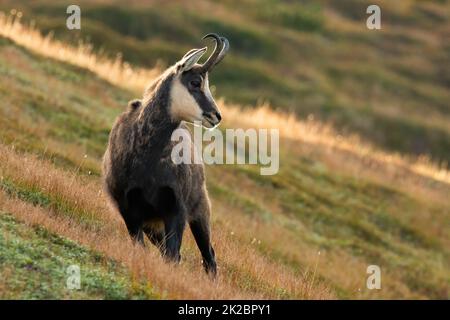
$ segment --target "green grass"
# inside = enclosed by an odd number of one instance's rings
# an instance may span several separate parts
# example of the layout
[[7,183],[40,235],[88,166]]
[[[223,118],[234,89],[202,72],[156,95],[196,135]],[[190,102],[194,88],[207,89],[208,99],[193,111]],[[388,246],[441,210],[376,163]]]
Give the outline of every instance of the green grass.
[[[424,233],[424,229],[408,222],[407,216],[419,215],[433,207],[432,203],[424,203],[392,187],[381,185],[331,172],[319,162],[313,162],[309,159],[305,159],[289,161],[286,154],[283,158],[285,162],[279,174],[267,177],[260,176],[257,168],[249,166],[234,171],[237,181],[245,181],[252,180],[255,185],[253,192],[245,193],[236,190],[235,186],[228,186],[210,175],[210,192],[214,197],[239,208],[243,212],[264,223],[281,225],[294,234],[298,241],[320,248],[325,251],[342,250],[388,269],[394,270],[401,280],[417,292],[430,297],[439,298],[448,289],[450,278],[446,272],[442,272],[450,259],[450,253],[435,236]],[[274,261],[282,261],[298,271],[298,263],[289,262],[289,257],[268,247],[265,252],[273,256]],[[282,215],[272,212],[265,207],[265,203],[280,203]],[[448,222],[448,213],[445,208],[435,207],[436,213]],[[344,290],[340,290],[338,285],[332,284],[340,293],[341,298],[350,294]],[[257,194],[270,195],[270,200],[264,201]]]
[[[40,227],[31,227],[20,222],[4,212],[0,212],[0,299],[150,299],[158,298],[150,284],[136,283],[131,279],[127,270],[118,263],[60,236],[51,233]],[[80,289],[67,289],[68,269],[70,265],[78,265],[80,269]]]
[[77,207],[61,198],[56,195],[46,194],[41,191],[36,187],[17,184],[5,177],[1,177],[0,182],[0,190],[3,190],[8,196],[20,199],[35,206],[39,206],[57,214],[70,217],[76,221],[81,225],[95,230],[95,227],[99,225],[100,221],[95,218],[95,214],[84,209]]

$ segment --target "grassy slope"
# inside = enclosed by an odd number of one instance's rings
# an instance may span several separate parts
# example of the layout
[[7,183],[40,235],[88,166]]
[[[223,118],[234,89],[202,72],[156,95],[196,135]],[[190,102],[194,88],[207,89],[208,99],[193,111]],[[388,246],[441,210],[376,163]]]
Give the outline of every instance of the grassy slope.
[[[49,232],[41,227],[31,227],[19,222],[14,218],[0,211],[0,299],[146,299],[156,298],[152,294],[151,288],[138,283],[134,284],[133,280],[125,269],[116,262],[60,236]],[[68,277],[67,268],[72,265],[80,265],[80,290],[67,290],[66,283]]]
[[[215,290],[199,275],[198,254],[189,234],[183,249],[185,262],[174,274],[160,261],[153,249],[143,252],[130,247],[122,222],[99,195],[99,163],[112,121],[129,99],[136,95],[108,84],[82,69],[36,56],[1,38],[0,43],[0,101],[0,136],[3,144],[15,146],[13,151],[2,146],[0,207],[21,219],[30,219],[124,263],[132,274],[156,283],[161,297],[192,297],[351,298],[378,297],[449,298],[449,225],[448,185],[383,166],[366,159],[317,145],[308,146],[282,139],[281,169],[279,175],[262,178],[252,166],[214,166],[208,168],[208,182],[214,207],[213,232],[219,259],[221,278]],[[370,264],[379,264],[383,271],[383,291],[365,290],[365,268]],[[88,240],[97,235],[123,249],[114,249],[100,241]],[[38,158],[27,160],[29,156],[19,154],[24,151],[36,154]],[[36,206],[39,214],[28,217],[27,211]],[[76,230],[60,229],[67,224]],[[57,224],[51,219],[63,219]]]
[[46,32],[54,32],[56,37],[75,43],[81,39],[90,41],[109,55],[121,51],[127,61],[144,66],[153,66],[158,60],[165,64],[172,63],[194,45],[200,45],[199,36],[212,31],[225,34],[230,40],[232,49],[222,68],[215,73],[212,81],[219,89],[218,93],[233,102],[252,105],[265,101],[280,109],[294,111],[303,118],[311,114],[320,119],[334,122],[340,130],[359,133],[368,140],[389,149],[412,154],[429,153],[437,160],[450,161],[449,100],[450,48],[447,40],[450,26],[449,1],[377,1],[382,9],[382,31],[370,31],[365,28],[366,7],[373,2],[367,0],[357,1],[290,1],[256,0],[198,1],[194,4],[183,1],[132,1],[125,6],[118,1],[81,1],[82,15],[82,30],[68,32],[65,26],[65,9],[70,1],[41,1],[4,1],[0,9],[21,8],[26,20],[35,20],[38,27]]

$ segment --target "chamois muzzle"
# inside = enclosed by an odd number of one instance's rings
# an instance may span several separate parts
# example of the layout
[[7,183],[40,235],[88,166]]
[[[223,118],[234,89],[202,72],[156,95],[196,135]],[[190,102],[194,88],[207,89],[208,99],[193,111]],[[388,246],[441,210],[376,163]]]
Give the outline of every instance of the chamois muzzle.
[[202,38],[204,39],[211,38],[215,40],[215,47],[213,52],[206,62],[202,65],[202,71],[203,73],[210,72],[217,64],[221,62],[228,51],[229,49],[229,41],[224,37],[222,37],[214,33],[209,33]]
[[222,118],[220,112],[218,111],[213,111],[211,112],[203,112],[202,117],[203,115],[203,119],[202,123],[205,127],[210,128],[217,126],[221,121]]

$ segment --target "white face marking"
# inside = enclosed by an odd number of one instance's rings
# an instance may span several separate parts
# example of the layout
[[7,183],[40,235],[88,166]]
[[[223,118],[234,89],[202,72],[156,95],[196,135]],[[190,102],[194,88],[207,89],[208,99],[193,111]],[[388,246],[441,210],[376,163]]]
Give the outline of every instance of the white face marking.
[[173,80],[173,84],[171,90],[170,97],[171,95],[171,103],[170,110],[172,118],[179,121],[182,120],[191,122],[196,121],[201,121],[203,117],[202,116],[202,111],[198,104],[193,97],[189,92],[185,86],[181,82],[179,76],[175,76]]

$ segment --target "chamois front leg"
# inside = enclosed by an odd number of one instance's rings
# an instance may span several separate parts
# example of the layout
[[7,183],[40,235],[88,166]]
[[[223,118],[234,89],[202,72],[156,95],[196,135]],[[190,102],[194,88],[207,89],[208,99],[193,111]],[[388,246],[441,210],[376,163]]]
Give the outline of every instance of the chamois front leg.
[[217,273],[217,266],[215,258],[215,252],[211,244],[210,227],[209,221],[210,217],[210,207],[206,195],[200,202],[193,214],[193,219],[189,222],[190,228],[200,251],[203,259],[203,266],[206,272],[212,276],[215,277]]

